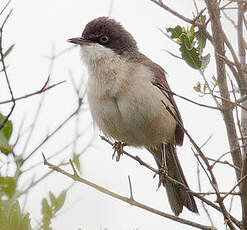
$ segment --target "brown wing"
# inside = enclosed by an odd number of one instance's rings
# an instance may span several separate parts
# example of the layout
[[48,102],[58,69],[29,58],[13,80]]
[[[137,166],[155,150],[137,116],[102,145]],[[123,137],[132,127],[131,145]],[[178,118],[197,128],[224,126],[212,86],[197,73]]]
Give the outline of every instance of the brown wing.
[[158,87],[167,98],[169,100],[173,107],[174,114],[180,122],[180,124],[177,124],[176,127],[175,132],[175,136],[176,144],[181,146],[183,144],[184,132],[181,126],[183,124],[181,116],[174,99],[170,88],[166,79],[165,73],[166,73],[164,69],[160,66],[157,64],[153,62],[144,55],[143,54],[139,54],[142,56],[142,60],[141,62],[151,70],[155,75],[155,77],[152,83],[153,83],[154,86]]

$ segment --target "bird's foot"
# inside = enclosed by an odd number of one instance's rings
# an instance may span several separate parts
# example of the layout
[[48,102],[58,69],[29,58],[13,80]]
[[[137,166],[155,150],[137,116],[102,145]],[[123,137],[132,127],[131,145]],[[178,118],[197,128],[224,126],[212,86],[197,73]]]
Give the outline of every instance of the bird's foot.
[[121,156],[123,153],[123,147],[127,145],[119,141],[118,141],[114,143],[113,147],[114,151],[112,157],[113,160],[116,154],[116,159],[117,163],[119,161]]
[[163,185],[167,182],[166,177],[167,175],[168,177],[168,172],[167,168],[163,166],[163,167],[158,169],[158,172],[153,176],[157,176],[155,175],[159,174],[159,180],[157,190],[158,190],[163,183]]

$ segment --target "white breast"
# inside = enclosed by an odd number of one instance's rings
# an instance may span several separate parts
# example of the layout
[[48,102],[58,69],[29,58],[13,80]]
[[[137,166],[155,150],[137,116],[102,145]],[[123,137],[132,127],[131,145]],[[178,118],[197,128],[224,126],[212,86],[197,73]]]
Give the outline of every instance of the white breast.
[[[169,105],[170,103],[157,87],[153,86],[152,81],[153,75],[148,68],[142,65],[125,63],[126,62],[109,49],[100,47],[101,51],[97,53],[98,48],[87,47],[87,51],[83,52],[82,57],[87,65],[89,74],[88,89],[88,98],[90,109],[93,119],[99,128],[106,135],[115,139],[134,146],[150,146],[159,144],[163,142],[173,142],[176,123],[160,100],[162,100]],[[94,56],[85,54],[89,50],[94,48]],[[103,49],[106,52],[101,52]],[[93,52],[89,51],[90,54]]]

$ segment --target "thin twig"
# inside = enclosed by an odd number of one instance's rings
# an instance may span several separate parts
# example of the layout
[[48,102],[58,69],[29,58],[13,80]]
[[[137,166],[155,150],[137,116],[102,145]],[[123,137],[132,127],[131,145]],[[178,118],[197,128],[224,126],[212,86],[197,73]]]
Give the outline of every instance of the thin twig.
[[[226,44],[233,57],[234,61],[237,66],[239,73],[242,71],[239,65],[239,61],[234,50],[225,33],[222,27],[220,16],[220,10],[217,1],[205,0],[205,4],[206,4],[211,21],[211,25],[214,41],[214,51],[219,54],[223,56],[225,55],[225,44]],[[234,149],[239,146],[238,138],[236,128],[234,124],[234,119],[231,106],[229,102],[223,100],[221,101],[222,109],[222,114],[224,119],[228,137],[229,144],[231,149]],[[230,99],[230,95],[227,82],[225,64],[223,60],[216,55],[216,65],[218,85],[221,97],[228,99]],[[237,150],[231,153],[231,155],[234,163],[237,167],[241,167],[242,162],[241,159],[241,150]],[[241,173],[237,170],[235,170],[236,175],[239,181],[241,177]],[[231,223],[227,221],[227,225],[228,225],[230,229],[234,229]],[[225,219],[228,217],[224,215]]]
[[60,82],[59,82],[51,85],[47,87],[44,87],[44,85],[41,89],[29,94],[23,96],[17,97],[15,98],[10,100],[0,101],[0,104],[6,104],[12,102],[14,101],[12,100],[16,101],[24,99],[31,97],[35,95],[41,94],[61,84],[66,82],[65,80]]
[[[197,162],[197,179],[199,192],[198,194],[202,195],[201,183],[200,176],[200,171],[199,162]],[[211,225],[214,226],[215,226],[213,222],[212,218],[206,206],[202,200],[201,199],[201,204],[203,208],[203,209],[207,216],[209,220]]]
[[62,122],[59,126],[44,139],[38,146],[34,148],[34,150],[30,153],[28,155],[23,161],[23,163],[29,159],[41,146],[45,143],[59,130],[69,121],[70,121],[73,116],[77,114],[80,110],[81,104],[79,104],[77,109]]
[[228,165],[233,168],[241,172],[241,169],[236,166],[232,164],[227,161],[221,161],[217,159],[216,160],[212,158],[208,157],[206,158],[210,161],[213,161],[214,163],[215,164],[211,167],[214,167],[216,163]]
[[129,186],[130,194],[130,200],[134,200],[133,193],[131,180],[129,175],[128,177]]
[[[228,193],[229,193],[229,194],[234,196],[238,195],[236,196],[239,196],[242,194],[239,192],[230,192],[232,193],[226,192],[220,192],[218,193],[224,195]],[[199,192],[198,194],[205,196],[210,195],[216,195],[216,193],[214,192]]]
[[236,102],[234,102],[229,99],[223,98],[225,97],[218,96],[214,94],[215,97],[222,100],[223,101],[225,101],[232,104],[232,108],[235,108],[233,107],[237,106],[246,111],[247,111],[247,108],[242,106],[239,102],[238,104],[238,100],[237,98]]
[[12,1],[10,0],[9,0],[5,5],[1,11],[0,14],[1,15],[10,3]]
[[73,165],[72,161],[70,161],[71,167],[73,168],[74,174],[69,173],[66,171],[48,162],[43,155],[44,159],[44,165],[46,165],[50,168],[76,181],[80,182],[89,186],[101,192],[124,202],[140,208],[153,213],[183,224],[191,226],[199,229],[206,230],[215,230],[215,228],[214,227],[202,225],[198,223],[194,222],[175,216],[168,214],[153,208],[137,201],[133,199],[120,195],[109,190],[103,187],[89,181],[81,177],[76,173],[75,168]]
[[[197,20],[198,18],[196,17],[193,19],[188,18],[177,12],[171,8],[169,7],[160,0],[149,0],[154,3],[168,12],[182,20],[188,23],[198,27],[202,32],[207,39],[212,42],[212,37],[208,32],[206,29],[206,23],[205,25],[201,25],[203,24],[197,22]],[[202,10],[201,12],[203,12]]]
[[224,200],[228,195],[232,194],[232,193],[235,189],[237,187],[247,178],[247,175],[246,175],[240,179],[236,184],[237,185],[233,186],[233,187],[228,193],[227,192],[223,198],[222,196],[222,200]]
[[[190,189],[183,184],[177,181],[165,174],[164,175],[169,182],[176,184],[186,190],[194,196],[201,200],[208,205],[212,207],[218,211],[221,212],[221,210],[217,205],[201,196],[196,192],[191,191]],[[141,165],[150,170],[156,174],[159,174],[163,172],[161,171],[156,169],[151,166],[145,162],[141,160],[141,158],[137,156],[134,156],[127,152],[123,150],[123,154],[135,160]],[[234,217],[229,214],[230,217],[233,222],[239,227],[241,226],[241,223]],[[102,140],[106,142],[112,146],[115,144],[103,136],[100,136]]]
[[203,153],[200,148],[184,127],[180,120],[176,117],[169,107],[162,101],[168,112],[171,114],[187,136],[192,144],[195,148],[201,158],[207,167],[208,173],[209,171],[210,176],[209,180],[211,184],[213,189],[215,190],[217,198],[217,202],[219,205],[222,213],[230,229],[234,230],[235,228],[229,214],[226,209],[224,204],[219,193],[218,184],[214,174],[213,173],[209,163],[207,159]]
[[158,84],[153,84],[162,90],[174,96],[176,96],[186,101],[190,102],[199,106],[208,108],[216,110],[220,110],[220,108],[212,106],[199,103],[185,97],[173,92],[173,91],[166,89],[160,85]]
[[[243,134],[240,120],[239,115],[238,107],[236,105],[235,113],[237,121],[238,130],[240,134],[240,137],[242,141],[242,145],[244,143],[244,139],[243,136],[244,136]],[[230,80],[231,85],[234,99],[235,103],[237,100],[236,95],[232,80]]]
[[212,90],[209,84],[203,71],[199,70],[201,71],[199,71],[201,75],[203,78],[204,82],[205,82],[210,94],[212,97],[212,98],[217,106],[218,108],[222,109],[221,106],[221,105],[218,101],[214,95],[213,90],[213,88]]
[[7,15],[4,21],[1,26],[0,31],[0,54],[2,66],[6,82],[7,82],[8,87],[11,97],[13,104],[10,110],[10,111],[4,119],[0,125],[0,130],[4,127],[8,120],[14,110],[16,104],[15,102],[13,93],[9,80],[4,59],[2,43],[3,34],[3,30],[4,26],[11,14],[13,10],[12,8],[9,13]]
[[226,4],[221,7],[220,6],[220,10],[224,10],[227,6],[233,3],[233,1],[231,0],[230,1],[226,3]]

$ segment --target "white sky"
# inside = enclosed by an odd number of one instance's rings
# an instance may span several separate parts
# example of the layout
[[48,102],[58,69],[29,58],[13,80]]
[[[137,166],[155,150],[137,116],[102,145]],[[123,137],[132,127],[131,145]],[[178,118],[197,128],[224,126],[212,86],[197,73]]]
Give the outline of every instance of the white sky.
[[[87,22],[99,16],[108,16],[110,1],[106,0],[99,1],[93,0],[52,0],[35,1],[29,0],[13,1],[12,5],[14,11],[5,28],[4,35],[4,46],[7,47],[13,43],[17,45],[7,61],[10,66],[8,72],[15,96],[21,96],[41,88],[49,73],[49,60],[43,57],[51,55],[52,47],[58,52],[71,46],[66,40],[80,35]],[[189,68],[186,64],[170,56],[164,49],[178,54],[178,46],[162,35],[156,27],[163,29],[181,24],[185,24],[147,0],[115,0],[112,11],[112,17],[121,22],[124,26],[137,40],[140,51],[162,66],[169,73],[168,80],[172,89],[177,93],[206,104],[211,103],[211,99],[206,97],[200,98],[193,88],[197,81],[202,81],[198,72]],[[76,230],[80,227],[84,230],[98,230],[106,228],[110,230],[130,230],[135,228],[140,230],[159,229],[188,229],[192,228],[163,218],[131,206],[122,202],[106,196],[85,185],[77,183],[69,192],[63,211],[58,216],[53,223],[54,229],[65,230]],[[124,157],[117,163],[111,159],[112,151],[111,147],[101,141],[96,134],[95,143],[81,156],[82,176],[113,191],[126,196],[129,194],[128,187],[128,174],[131,177],[135,199],[163,211],[171,213],[164,188],[156,192],[158,180],[153,178],[153,174],[133,161]],[[79,50],[76,48],[60,57],[55,63],[52,76],[51,83],[67,80],[67,82],[46,93],[43,110],[40,115],[36,130],[26,151],[27,156],[43,139],[53,129],[76,108],[76,98],[74,94],[69,72],[71,71],[76,82],[80,82],[82,76],[86,82],[85,69],[81,63],[79,56]],[[212,134],[213,138],[204,149],[207,154],[215,158],[228,150],[223,122],[220,114],[191,104],[180,99],[176,99],[184,121],[185,127],[200,145]],[[57,194],[73,182],[64,176],[54,173],[30,192],[25,209],[30,212],[33,220],[40,218],[40,202],[42,197],[47,196],[50,190]],[[74,123],[70,122],[32,157],[26,168],[35,162],[41,161],[41,150],[49,157],[74,138]],[[192,153],[189,141],[186,137],[184,146],[178,149],[179,157],[189,184],[192,189],[197,191],[196,170],[196,160]],[[17,102],[16,110],[11,118],[15,123],[15,137],[22,119],[27,118],[24,127],[28,127],[33,118],[39,102],[40,96]],[[88,126],[91,120],[88,110],[80,118],[80,130],[89,129],[77,145],[77,151],[81,150],[93,134],[93,128]],[[234,184],[234,177],[231,171],[226,171],[224,167],[217,167],[216,170],[223,192]],[[191,17],[193,8],[192,0],[174,1],[165,1],[187,17]],[[201,208],[200,201],[196,200],[200,211],[200,215],[194,215],[185,210],[181,216],[204,224],[210,224]],[[49,170],[46,166],[40,165],[22,179],[26,185],[31,180],[33,173],[38,178]],[[153,159],[148,153],[141,149],[127,148],[129,152],[140,155],[142,159],[154,165]],[[51,162],[57,163],[62,159],[70,160],[71,148]],[[217,226],[222,229],[223,219],[213,210],[212,216]],[[1,88],[0,101],[5,100],[9,96],[7,90]],[[215,65],[211,64],[206,74],[209,79],[214,71]],[[22,151],[26,135],[17,147],[16,152]],[[205,191],[208,191],[207,179],[203,177]],[[10,106],[1,106],[0,111],[5,111]],[[239,209],[232,212],[239,215]],[[5,84],[2,78],[0,84]],[[204,2],[197,1],[199,5]]]

